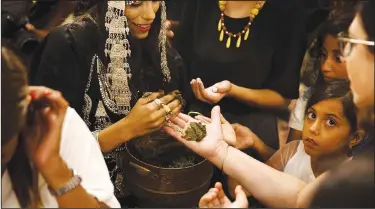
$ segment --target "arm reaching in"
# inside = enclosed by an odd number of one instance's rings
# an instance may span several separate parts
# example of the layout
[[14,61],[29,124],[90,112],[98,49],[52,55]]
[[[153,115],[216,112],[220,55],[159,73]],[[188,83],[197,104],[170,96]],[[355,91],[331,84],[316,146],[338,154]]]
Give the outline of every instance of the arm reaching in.
[[180,132],[176,131],[178,128],[183,129],[187,127],[189,123],[197,120],[183,114],[179,114],[176,118],[170,120],[174,123],[172,125],[164,128],[166,132],[178,140],[186,146],[198,154],[212,162],[216,166],[223,169],[226,174],[234,179],[248,191],[258,200],[268,207],[308,207],[309,201],[313,196],[315,190],[319,185],[320,178],[326,178],[322,174],[318,179],[306,187],[306,183],[288,174],[279,171],[265,164],[260,162],[237,149],[230,146],[223,140],[223,132],[220,119],[220,107],[217,106],[212,109],[211,118],[212,122],[206,125],[207,135],[202,141],[198,142],[185,140]]

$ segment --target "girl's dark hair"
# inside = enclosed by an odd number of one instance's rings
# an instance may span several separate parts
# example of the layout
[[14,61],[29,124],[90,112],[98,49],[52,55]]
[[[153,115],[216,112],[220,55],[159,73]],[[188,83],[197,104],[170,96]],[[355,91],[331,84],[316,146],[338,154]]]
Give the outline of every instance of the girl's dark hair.
[[339,33],[348,29],[355,16],[355,12],[353,10],[353,6],[355,5],[355,1],[347,1],[341,3],[343,7],[336,8],[332,11],[331,16],[322,24],[318,30],[318,34],[316,39],[313,43],[311,47],[308,51],[308,54],[311,58],[312,63],[308,64],[302,72],[301,79],[302,83],[306,86],[314,86],[315,84],[324,83],[324,78],[321,69],[322,49],[325,39],[329,34],[335,37]]
[[349,82],[345,81],[338,80],[336,81],[332,81],[324,83],[325,84],[319,85],[313,89],[313,93],[307,103],[306,107],[306,111],[314,105],[324,100],[333,99],[340,99],[343,106],[344,115],[348,120],[350,124],[352,133],[357,131],[357,120],[356,109],[355,105],[353,101],[353,96],[350,90],[350,86]]
[[[20,133],[25,121],[25,114],[24,116],[22,101],[24,101],[27,94],[26,90],[27,84],[28,86],[27,79],[26,70],[23,64],[8,44],[8,46],[4,46],[4,39],[2,45],[1,56],[2,60],[1,65],[1,97],[2,101],[1,116],[2,121],[1,142],[2,146],[6,144],[15,136]],[[37,180],[38,174],[34,172],[29,162],[25,149],[25,145],[22,139],[20,138],[15,152],[7,166],[7,169],[11,180],[12,186],[21,208],[40,207],[41,201]]]
[[[369,41],[374,41],[374,24],[373,13],[375,10],[375,2],[371,0],[369,0],[367,1],[361,2],[358,7],[358,12],[360,16],[366,33]],[[374,53],[374,46],[368,46],[369,50],[373,55]]]

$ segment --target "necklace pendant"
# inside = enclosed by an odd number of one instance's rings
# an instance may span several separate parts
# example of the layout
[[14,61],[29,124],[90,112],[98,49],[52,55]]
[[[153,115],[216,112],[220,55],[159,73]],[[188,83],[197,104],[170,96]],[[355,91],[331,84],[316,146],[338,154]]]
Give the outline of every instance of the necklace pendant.
[[222,42],[224,37],[224,30],[221,30],[219,38],[219,41]]
[[231,42],[231,37],[229,36],[226,43],[226,48],[230,48]]
[[219,7],[221,11],[224,11],[225,10],[226,2],[227,1],[219,1]]
[[220,18],[218,25],[218,31],[221,31],[222,27],[222,20]]
[[249,35],[250,28],[248,28],[245,34],[244,39],[246,41],[248,39]]
[[236,47],[239,48],[241,44],[241,36],[239,36],[237,40]]
[[253,10],[252,8],[251,14],[253,14],[255,16],[259,14],[259,9],[255,8]]

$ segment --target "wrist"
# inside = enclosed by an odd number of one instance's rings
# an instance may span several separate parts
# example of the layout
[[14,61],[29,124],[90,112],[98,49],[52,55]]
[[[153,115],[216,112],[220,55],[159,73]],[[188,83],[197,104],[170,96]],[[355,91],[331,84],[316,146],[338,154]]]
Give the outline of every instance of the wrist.
[[257,135],[253,134],[252,135],[254,143],[252,147],[250,148],[256,149],[254,150],[258,151],[263,149],[263,141],[261,141]]
[[133,128],[133,124],[126,116],[121,122],[121,136],[123,137],[121,137],[123,141],[121,142],[126,142],[133,138],[137,137],[137,134],[134,127]]
[[225,95],[228,97],[233,97],[235,95],[234,91],[235,93],[237,86],[234,84],[230,82],[230,85],[228,93]]
[[39,169],[39,171],[51,189],[58,189],[64,186],[73,177],[73,173],[72,172],[65,163],[63,159],[60,157],[51,157],[49,161],[44,167]]
[[217,167],[220,169],[222,168],[222,165],[225,160],[226,156],[229,146],[226,142],[222,142],[216,149],[213,155],[209,157],[206,158],[211,162]]

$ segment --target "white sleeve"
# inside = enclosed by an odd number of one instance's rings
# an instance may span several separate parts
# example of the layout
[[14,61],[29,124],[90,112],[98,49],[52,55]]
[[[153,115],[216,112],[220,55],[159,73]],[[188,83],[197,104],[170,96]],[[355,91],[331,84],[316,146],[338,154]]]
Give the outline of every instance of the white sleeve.
[[108,169],[98,143],[84,122],[73,108],[68,108],[64,122],[62,132],[62,137],[61,141],[60,154],[70,168],[76,170],[82,179],[82,187],[90,194],[95,197],[101,202],[105,203],[108,206],[114,208],[120,208],[120,204],[114,195],[114,188],[110,178]]
[[303,129],[304,120],[305,114],[305,110],[307,101],[305,100],[304,100],[303,96],[301,96],[297,99],[295,107],[291,113],[289,121],[289,127],[294,129],[297,130],[302,131]]

